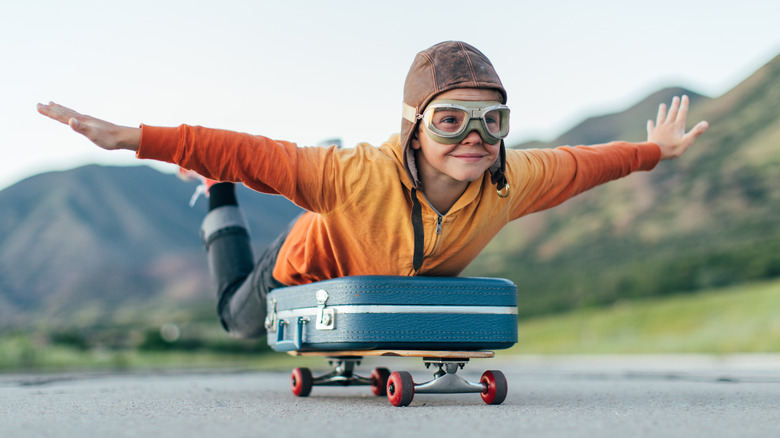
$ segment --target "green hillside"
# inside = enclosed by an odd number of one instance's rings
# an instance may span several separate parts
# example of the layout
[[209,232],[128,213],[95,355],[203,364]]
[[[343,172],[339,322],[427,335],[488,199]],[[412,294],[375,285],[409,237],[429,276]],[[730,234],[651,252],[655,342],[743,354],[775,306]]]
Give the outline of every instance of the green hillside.
[[[504,229],[502,233],[466,271],[466,275],[490,275],[510,278],[519,285],[521,316],[562,311],[582,306],[609,304],[623,299],[667,295],[780,276],[780,196],[780,139],[780,56],[724,95],[713,99],[699,99],[691,107],[690,122],[707,119],[711,127],[689,152],[677,161],[660,163],[652,172],[639,173],[595,189],[548,211],[522,218]],[[595,118],[587,126],[589,133],[597,131],[594,122],[604,123],[605,133],[623,132],[629,140],[642,139],[646,120],[655,116],[629,109],[620,116]],[[633,135],[609,123],[634,126],[636,131]],[[571,131],[561,138],[577,137]],[[635,113],[634,120],[625,117]]]
[[780,281],[771,281],[673,297],[619,302],[608,308],[579,309],[569,313],[529,319],[520,323],[518,344],[505,353],[542,354],[606,354],[693,353],[721,354],[755,352],[780,352]]

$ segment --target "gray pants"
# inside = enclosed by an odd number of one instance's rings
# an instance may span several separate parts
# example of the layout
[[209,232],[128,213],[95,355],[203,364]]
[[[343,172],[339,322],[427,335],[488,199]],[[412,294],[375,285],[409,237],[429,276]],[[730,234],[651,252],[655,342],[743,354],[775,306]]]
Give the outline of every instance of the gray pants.
[[292,224],[273,242],[269,246],[255,263],[248,228],[242,212],[237,206],[223,206],[209,212],[203,222],[201,233],[207,252],[209,268],[217,290],[217,312],[221,324],[230,335],[240,338],[257,338],[265,335],[266,297],[270,290],[285,286],[272,277],[272,273],[278,253],[290,230]]

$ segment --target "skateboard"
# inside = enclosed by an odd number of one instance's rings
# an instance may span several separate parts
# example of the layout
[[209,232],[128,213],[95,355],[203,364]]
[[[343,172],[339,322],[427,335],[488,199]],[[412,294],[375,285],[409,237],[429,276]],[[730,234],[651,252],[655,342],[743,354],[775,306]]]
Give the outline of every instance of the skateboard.
[[[348,386],[359,385],[370,386],[373,393],[378,396],[386,395],[392,406],[408,406],[412,401],[415,394],[479,393],[485,403],[499,405],[505,400],[508,387],[506,378],[501,371],[490,370],[483,373],[479,382],[471,382],[456,374],[458,369],[462,369],[471,358],[492,358],[495,354],[491,351],[439,351],[417,350],[346,350],[344,351],[293,351],[287,352],[294,356],[316,356],[325,357],[333,368],[330,373],[317,377],[313,376],[310,368],[297,368],[292,371],[291,380],[291,388],[294,396],[305,397],[310,394],[313,386]],[[387,368],[375,368],[369,377],[362,377],[353,372],[365,356],[421,357],[427,369],[434,368],[433,379],[422,383],[415,383],[410,373],[405,371],[390,372]]]

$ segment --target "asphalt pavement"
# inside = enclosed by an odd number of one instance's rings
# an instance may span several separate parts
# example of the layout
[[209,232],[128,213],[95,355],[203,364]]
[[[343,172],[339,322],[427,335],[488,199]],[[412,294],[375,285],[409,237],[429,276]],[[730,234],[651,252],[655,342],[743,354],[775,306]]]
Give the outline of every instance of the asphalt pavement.
[[[397,436],[500,437],[765,437],[780,436],[780,355],[715,356],[624,356],[502,357],[473,360],[459,374],[476,381],[485,369],[502,369],[509,383],[509,393],[503,405],[487,406],[478,394],[416,395],[409,407],[392,407],[386,398],[373,396],[367,387],[315,387],[308,398],[293,397],[289,387],[289,372],[226,370],[130,373],[28,374],[0,375],[0,434],[3,438],[26,437],[317,437],[392,437]],[[418,383],[433,377],[418,358],[367,358],[358,370],[367,375],[375,365],[410,371]],[[314,374],[328,370],[324,359]]]

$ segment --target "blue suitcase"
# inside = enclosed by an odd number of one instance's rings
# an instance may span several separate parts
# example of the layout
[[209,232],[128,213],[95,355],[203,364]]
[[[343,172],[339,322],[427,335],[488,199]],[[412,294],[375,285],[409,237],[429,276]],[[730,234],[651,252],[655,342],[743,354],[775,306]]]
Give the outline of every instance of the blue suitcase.
[[266,322],[268,333],[268,343],[275,351],[331,351],[383,349],[388,350],[458,350],[465,351],[509,348],[517,342],[517,287],[509,280],[490,278],[412,277],[392,276],[353,276],[273,290],[268,296],[268,315]]

